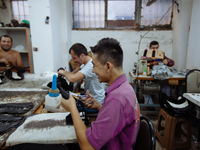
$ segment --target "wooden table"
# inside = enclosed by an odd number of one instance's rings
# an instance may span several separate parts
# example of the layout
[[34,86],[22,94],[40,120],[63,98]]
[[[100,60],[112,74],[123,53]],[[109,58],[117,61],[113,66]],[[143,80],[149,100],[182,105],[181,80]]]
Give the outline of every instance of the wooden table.
[[[37,101],[38,102],[36,106],[32,111],[27,114],[28,117],[22,125],[15,129],[2,136],[0,136],[0,139],[4,139],[0,142],[1,146],[5,146],[3,145],[9,146],[21,143],[31,142],[42,143],[60,144],[67,143],[77,143],[77,140],[75,132],[74,127],[73,125],[64,125],[62,123],[64,122],[65,118],[69,113],[70,112],[63,111],[59,113],[50,113],[46,111],[43,107],[45,105],[45,101],[44,100],[46,95],[49,88],[45,88],[45,85],[52,81],[52,77],[49,78],[43,77],[37,74],[26,74],[24,80],[16,81],[12,81],[7,79],[2,88],[0,84],[0,93],[4,93],[5,96],[2,99],[4,103],[16,101],[14,102],[28,102],[32,101],[33,102]],[[23,131],[24,127],[28,122],[28,120],[30,124],[30,120],[28,118],[30,118],[34,119],[34,121],[38,122],[44,121],[45,118],[49,120],[50,116],[54,123],[61,123],[63,125],[59,126],[56,126],[51,128],[45,127],[38,130],[38,133],[36,130],[28,129],[27,128],[27,132]],[[36,137],[32,142],[28,137],[28,133],[31,134],[33,133],[32,137]],[[44,136],[37,138],[40,135],[45,135],[45,138]],[[59,116],[61,121],[57,120],[55,120],[59,118]],[[34,125],[30,127],[35,129]],[[24,135],[20,137],[19,138],[19,134]],[[49,137],[53,134],[52,138]],[[10,93],[11,97],[8,97]],[[41,130],[43,133],[45,134],[41,134]],[[13,98],[16,97],[16,94],[18,98]],[[42,116],[42,120],[41,118],[40,116]],[[63,135],[60,137],[58,136]],[[1,102],[1,97],[0,100]]]
[[[2,84],[0,84],[0,104],[9,103],[18,103],[33,102],[35,107],[25,114],[22,115],[27,116],[29,116],[30,115],[37,110],[37,109],[41,104],[44,100],[46,94],[47,96],[48,91],[48,87],[43,86],[52,81],[52,77],[46,77],[42,76],[39,74],[33,74],[25,73],[24,76],[25,78],[22,80],[10,80],[6,78],[6,81]],[[0,149],[3,147],[7,139],[11,133],[15,131],[15,128],[12,129],[12,130],[2,135],[0,135]]]
[[[134,89],[135,93],[137,90],[137,81],[140,80],[157,80],[152,76],[146,76],[140,75],[138,76],[134,75],[132,71],[130,71],[129,74],[132,79],[133,79]],[[183,94],[182,87],[182,83],[185,79],[185,76],[176,74],[174,74],[172,78],[171,76],[169,79],[166,80],[172,80],[170,81],[174,80],[178,80],[179,82],[179,86],[181,89],[181,91],[179,91],[181,95]]]
[[[134,74],[133,73],[131,70],[129,73],[129,75],[131,79],[131,81],[133,81],[134,90],[137,95],[138,86],[137,88],[138,82],[138,80],[144,80],[148,81],[149,80],[154,81],[152,80],[161,81],[157,79],[156,79],[152,76],[145,76],[141,75],[137,76]],[[176,74],[174,74],[173,77],[168,78],[170,79],[165,79],[169,81],[173,81],[177,80],[178,81],[179,89],[179,94],[182,95],[183,93],[183,81],[185,81],[185,76]],[[160,107],[160,105],[158,104],[140,104],[142,103],[138,104],[141,106],[139,107]],[[159,111],[141,111],[142,114],[151,113],[159,113]]]

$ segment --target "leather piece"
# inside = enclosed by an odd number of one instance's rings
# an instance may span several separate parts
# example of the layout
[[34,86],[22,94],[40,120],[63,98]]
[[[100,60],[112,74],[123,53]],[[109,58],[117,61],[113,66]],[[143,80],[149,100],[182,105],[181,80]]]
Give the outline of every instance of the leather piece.
[[[61,87],[67,91],[72,91],[73,89],[73,84],[72,83],[68,84],[65,79],[61,76],[58,76],[57,79],[57,87],[60,91],[60,87]],[[52,82],[50,82],[46,85],[50,88],[52,88]]]
[[22,124],[25,119],[25,117],[23,116],[17,116],[11,115],[1,114],[0,117],[0,133],[1,135],[9,131],[13,128],[15,128]]
[[[13,67],[5,71],[5,76],[10,79],[13,80],[20,80],[24,79],[24,73],[26,70],[26,68],[22,67]],[[17,78],[18,79],[13,78],[12,73],[12,72],[14,69],[17,70],[17,75],[22,78],[19,79]]]
[[[76,102],[76,103],[78,110],[80,106],[82,109],[81,108],[82,111],[80,112],[83,112],[85,116],[85,119],[82,120],[86,123],[84,124],[87,125],[89,124],[88,116],[87,118],[87,113],[85,109],[84,105],[80,98],[78,99],[74,97],[74,98]],[[65,100],[68,100],[69,98],[69,91],[65,91],[61,86],[60,91],[60,92],[62,96]],[[73,124],[73,121],[70,113],[66,118],[66,124],[71,124],[69,125]]]
[[4,62],[0,62],[0,66],[5,67],[7,66]]
[[3,84],[5,81],[5,77],[3,73],[0,73],[0,84]]
[[[57,89],[58,87],[59,91],[61,86],[64,90],[68,91],[72,91],[73,89],[73,83],[70,82],[70,84],[67,83],[63,76],[58,76],[57,79]],[[50,88],[52,88],[52,82],[50,82],[46,85]],[[65,70],[64,68],[60,68],[56,71],[58,72],[60,70],[66,71]]]
[[34,107],[34,105],[31,101],[30,103],[14,103],[0,104],[0,114],[24,114],[28,112],[28,111]]
[[188,100],[184,98],[180,99],[182,100],[177,100],[167,96],[165,93],[162,93],[162,99],[159,101],[162,108],[163,108],[171,115],[176,117],[181,116],[195,116],[196,111],[194,111],[196,106],[192,103],[188,101],[188,103],[189,105],[185,107],[181,108],[174,108],[169,102],[177,104],[185,103],[184,102]]

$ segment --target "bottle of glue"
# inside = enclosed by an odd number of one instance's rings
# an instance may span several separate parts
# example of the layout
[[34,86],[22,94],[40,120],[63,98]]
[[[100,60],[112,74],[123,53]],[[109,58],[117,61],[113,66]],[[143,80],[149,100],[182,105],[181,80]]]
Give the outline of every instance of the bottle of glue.
[[54,75],[53,76],[52,88],[49,89],[49,94],[45,96],[45,107],[44,109],[48,110],[46,111],[55,112],[59,112],[60,110],[61,99],[62,97],[58,88],[57,87],[57,77],[58,76]]

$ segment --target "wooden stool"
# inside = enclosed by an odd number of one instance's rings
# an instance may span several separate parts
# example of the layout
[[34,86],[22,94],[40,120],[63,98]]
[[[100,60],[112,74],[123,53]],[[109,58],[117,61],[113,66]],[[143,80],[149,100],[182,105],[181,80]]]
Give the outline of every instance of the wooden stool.
[[[160,142],[163,148],[164,148],[167,150],[173,150],[176,148],[185,148],[190,149],[191,147],[191,124],[189,118],[179,117],[175,117],[168,114],[165,110],[161,108],[160,111],[157,124],[156,131],[156,136]],[[187,126],[187,127],[186,131],[183,131],[183,124],[186,124]],[[165,125],[163,125],[163,120],[165,120]]]

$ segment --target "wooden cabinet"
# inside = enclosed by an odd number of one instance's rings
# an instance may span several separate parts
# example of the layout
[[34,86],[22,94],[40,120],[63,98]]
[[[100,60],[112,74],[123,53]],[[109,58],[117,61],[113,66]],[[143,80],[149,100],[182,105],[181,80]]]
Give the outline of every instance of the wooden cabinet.
[[30,69],[30,73],[34,73],[33,60],[32,51],[32,47],[30,33],[30,29],[25,27],[0,27],[0,36],[4,35],[8,35],[12,37],[13,41],[13,45],[12,49],[14,49],[17,47],[15,46],[23,45],[24,49],[23,51],[19,51],[19,52],[21,55],[24,67],[28,67],[28,65]]

